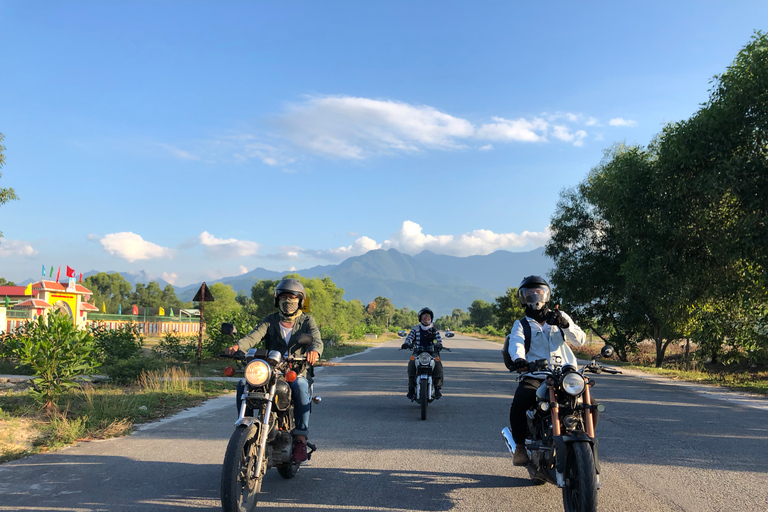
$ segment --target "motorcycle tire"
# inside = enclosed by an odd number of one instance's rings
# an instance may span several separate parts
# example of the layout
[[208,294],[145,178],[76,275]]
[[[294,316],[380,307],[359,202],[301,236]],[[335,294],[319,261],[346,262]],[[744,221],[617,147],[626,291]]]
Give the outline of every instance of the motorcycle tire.
[[285,479],[291,479],[295,477],[299,470],[301,463],[291,463],[286,465],[278,466],[277,469],[279,474]]
[[596,470],[591,446],[585,442],[576,442],[568,445],[565,472],[565,485],[563,489],[564,512],[597,512],[597,499]]
[[420,396],[421,420],[426,420],[427,416],[427,408],[429,401],[429,384],[427,380],[420,380]]
[[[221,484],[221,499],[223,512],[252,512],[257,504],[263,476],[263,471],[259,472],[255,467],[260,449],[258,445],[259,435],[259,423],[248,426],[237,427],[231,436],[226,450],[222,469]],[[266,466],[266,459],[262,465]]]

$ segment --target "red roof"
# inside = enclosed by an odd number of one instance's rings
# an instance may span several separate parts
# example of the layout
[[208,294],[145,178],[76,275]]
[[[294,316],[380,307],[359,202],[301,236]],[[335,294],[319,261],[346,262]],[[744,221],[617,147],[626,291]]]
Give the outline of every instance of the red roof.
[[86,302],[84,302],[80,304],[80,309],[86,311],[99,311],[98,307]]
[[17,308],[48,308],[53,307],[45,301],[40,299],[30,299],[17,304],[12,307]]
[[[44,280],[32,284],[32,290],[38,290],[53,291],[66,292],[68,283],[61,283],[53,281]],[[88,289],[81,285],[76,283],[75,286],[75,293],[82,294],[91,294],[92,292]]]
[[23,297],[30,296],[25,293],[26,286],[0,286],[0,296],[19,297]]

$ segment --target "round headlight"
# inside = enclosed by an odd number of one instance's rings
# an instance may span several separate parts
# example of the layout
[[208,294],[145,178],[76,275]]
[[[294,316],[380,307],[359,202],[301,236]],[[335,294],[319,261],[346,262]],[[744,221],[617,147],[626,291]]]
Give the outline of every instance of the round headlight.
[[566,374],[563,378],[562,385],[564,390],[569,394],[573,396],[578,396],[584,391],[585,387],[585,380],[583,376],[575,372],[571,372]]
[[426,365],[430,364],[431,358],[430,354],[426,352],[422,352],[418,357],[420,365]]
[[266,361],[255,359],[248,364],[245,369],[245,377],[248,383],[253,386],[262,386],[267,382],[271,374],[271,368]]

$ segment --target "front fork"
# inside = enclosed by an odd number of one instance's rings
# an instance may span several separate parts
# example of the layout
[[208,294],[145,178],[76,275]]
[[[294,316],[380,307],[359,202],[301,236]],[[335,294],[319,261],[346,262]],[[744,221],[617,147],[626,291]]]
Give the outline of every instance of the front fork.
[[[259,438],[258,443],[259,449],[256,464],[257,477],[263,476],[261,470],[265,455],[267,438],[268,436],[271,423],[271,411],[274,400],[274,396],[276,392],[276,381],[269,387],[269,393],[270,399],[267,403],[263,415],[261,428],[259,432]],[[241,415],[244,415],[245,399],[241,411]]]
[[425,374],[417,374],[417,378],[416,380],[417,384],[416,389],[416,401],[420,400],[420,395],[421,391],[420,381],[427,379],[428,381],[428,386],[429,394],[428,399],[431,400],[433,399],[433,395],[432,376],[428,375],[424,377]]

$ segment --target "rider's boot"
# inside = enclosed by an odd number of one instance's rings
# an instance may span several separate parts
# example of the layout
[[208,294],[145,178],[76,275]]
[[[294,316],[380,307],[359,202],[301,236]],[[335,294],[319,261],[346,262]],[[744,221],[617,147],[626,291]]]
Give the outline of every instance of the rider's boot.
[[437,399],[441,398],[442,396],[442,394],[440,390],[441,389],[440,387],[436,387],[435,389],[434,398]]
[[513,457],[513,466],[524,466],[528,464],[529,460],[526,449],[524,445],[517,445],[514,452]]
[[297,463],[305,462],[308,460],[307,453],[307,445],[305,441],[298,438],[294,440],[293,447],[292,458],[292,462]]
[[407,397],[408,399],[413,400],[415,399],[415,387],[411,387],[409,386]]

